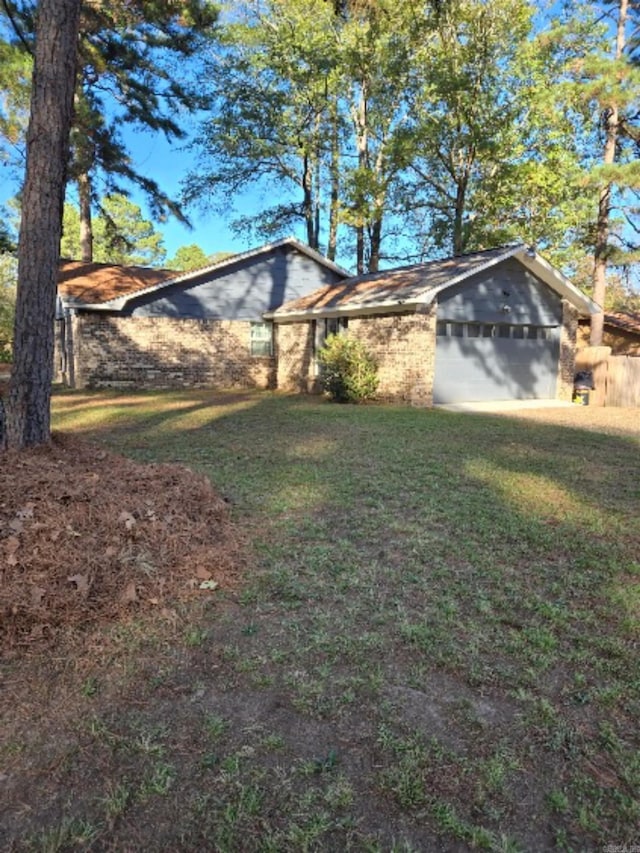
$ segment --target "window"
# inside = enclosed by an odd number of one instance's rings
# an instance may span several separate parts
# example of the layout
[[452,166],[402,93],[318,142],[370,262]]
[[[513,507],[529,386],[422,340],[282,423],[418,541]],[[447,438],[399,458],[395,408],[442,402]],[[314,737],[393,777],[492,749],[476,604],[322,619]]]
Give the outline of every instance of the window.
[[348,317],[334,317],[312,321],[313,362],[315,375],[320,375],[320,366],[317,360],[317,354],[324,345],[326,340],[329,335],[335,335],[343,333],[348,329]]
[[346,331],[348,327],[348,317],[335,317],[325,319],[324,324],[325,324],[324,335],[325,340],[330,334],[338,334],[343,331]]
[[265,322],[252,322],[250,332],[250,352],[252,356],[263,357],[269,357],[273,355],[273,328],[271,323]]

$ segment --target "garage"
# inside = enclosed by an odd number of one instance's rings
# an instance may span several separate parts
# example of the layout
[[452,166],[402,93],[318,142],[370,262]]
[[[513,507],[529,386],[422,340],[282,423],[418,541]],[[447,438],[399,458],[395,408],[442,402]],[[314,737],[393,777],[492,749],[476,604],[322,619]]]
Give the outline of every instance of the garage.
[[472,276],[441,292],[438,298],[433,399],[435,404],[494,400],[549,399],[556,398],[562,321],[562,301],[559,295],[514,258],[508,258],[501,264]]
[[434,403],[448,403],[519,399],[550,399],[556,397],[556,391],[560,345],[560,326],[550,326],[438,322],[436,337],[436,353],[434,387]]
[[284,390],[318,390],[314,343],[319,328],[341,328],[343,333],[360,341],[376,363],[379,377],[378,399],[422,405],[528,399],[571,400],[573,386],[577,321],[601,309],[531,247],[518,244],[348,278],[284,305],[268,316],[278,327],[278,387]]

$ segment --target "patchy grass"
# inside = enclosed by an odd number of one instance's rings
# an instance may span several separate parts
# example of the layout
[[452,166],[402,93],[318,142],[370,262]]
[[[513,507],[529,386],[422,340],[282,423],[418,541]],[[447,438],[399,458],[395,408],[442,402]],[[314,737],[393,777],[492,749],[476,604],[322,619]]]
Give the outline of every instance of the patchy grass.
[[639,437],[632,427],[609,434],[584,427],[585,411],[567,410],[564,426],[531,420],[383,407],[342,407],[303,397],[197,392],[136,395],[62,394],[55,398],[55,425],[143,461],[181,462],[207,474],[252,542],[251,570],[244,587],[204,609],[179,603],[174,624],[150,617],[73,637],[52,656],[3,662],[0,847],[11,850],[113,849],[251,851],[355,850],[362,851],[587,849],[637,843],[640,821],[640,659],[638,645],[640,588]]

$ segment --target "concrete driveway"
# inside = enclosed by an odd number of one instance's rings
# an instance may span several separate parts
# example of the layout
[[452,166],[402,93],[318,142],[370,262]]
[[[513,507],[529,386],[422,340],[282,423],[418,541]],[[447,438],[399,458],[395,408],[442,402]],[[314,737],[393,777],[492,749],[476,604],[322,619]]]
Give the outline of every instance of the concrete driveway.
[[461,412],[483,412],[483,413],[516,411],[524,409],[559,408],[574,407],[574,403],[553,399],[528,399],[526,400],[490,401],[467,402],[444,404],[436,404],[434,408],[440,408],[448,411]]

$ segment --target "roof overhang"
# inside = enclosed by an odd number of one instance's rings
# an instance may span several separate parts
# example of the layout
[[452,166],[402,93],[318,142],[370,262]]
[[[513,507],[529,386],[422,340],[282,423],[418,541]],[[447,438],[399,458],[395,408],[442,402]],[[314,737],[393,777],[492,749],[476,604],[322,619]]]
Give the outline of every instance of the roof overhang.
[[303,311],[295,311],[278,313],[278,310],[266,312],[262,315],[265,320],[271,320],[277,323],[296,322],[304,320],[345,316],[357,316],[394,313],[408,313],[418,311],[423,303],[416,300],[387,300],[369,304],[363,303],[356,305],[311,308]]
[[553,267],[533,249],[522,248],[517,254],[518,260],[538,278],[546,284],[563,298],[570,302],[578,311],[581,315],[585,317],[602,312],[602,308],[578,288],[565,276]]

